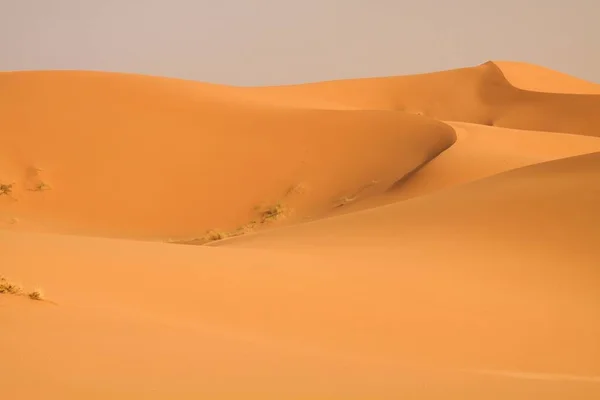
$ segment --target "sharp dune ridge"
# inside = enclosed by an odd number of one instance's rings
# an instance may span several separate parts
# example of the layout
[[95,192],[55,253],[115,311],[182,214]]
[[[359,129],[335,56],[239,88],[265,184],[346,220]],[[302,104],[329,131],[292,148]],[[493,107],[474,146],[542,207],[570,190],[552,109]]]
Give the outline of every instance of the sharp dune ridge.
[[0,71],[0,274],[24,287],[43,290],[44,302],[0,293],[0,386],[5,396],[22,399],[366,399],[600,399],[599,243],[600,232],[600,86],[538,65],[492,60],[478,66],[406,76],[342,80],[271,87],[237,87],[142,75],[89,71]]

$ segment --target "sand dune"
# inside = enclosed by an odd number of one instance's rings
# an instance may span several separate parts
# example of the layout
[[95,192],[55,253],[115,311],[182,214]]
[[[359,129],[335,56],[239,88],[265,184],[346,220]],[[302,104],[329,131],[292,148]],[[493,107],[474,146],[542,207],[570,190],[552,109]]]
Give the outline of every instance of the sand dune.
[[[592,248],[598,238],[594,235],[596,220],[600,215],[594,211],[600,188],[589,184],[600,176],[600,152],[588,154],[541,163],[508,171],[491,177],[383,207],[247,236],[221,242],[224,246],[247,245],[254,247],[254,243],[268,243],[268,248],[284,248],[307,245],[314,249],[327,249],[342,244],[346,246],[368,243],[376,244],[388,237],[394,240],[401,240],[400,236],[414,236],[423,232],[436,238],[444,230],[444,226],[458,234],[462,230],[477,226],[478,231],[489,231],[488,235],[507,235],[506,229],[512,227],[522,235],[529,233],[544,244],[550,244],[550,237],[561,238],[562,248],[554,248],[562,253],[569,243],[590,246],[586,252],[565,255],[572,257],[593,255]],[[534,245],[518,237],[514,240],[524,246]],[[489,245],[498,246],[499,242],[489,241]],[[350,229],[352,225],[360,226],[360,230]],[[428,232],[431,228],[439,232]],[[551,253],[552,249],[547,249],[546,253]]]
[[[3,366],[3,373],[24,384],[32,373],[43,376],[38,387],[8,385],[9,394],[56,391],[75,398],[92,394],[167,398],[175,381],[180,399],[201,395],[310,397],[325,393],[342,398],[358,398],[414,395],[418,398],[443,398],[446,394],[475,399],[493,389],[504,396],[526,399],[534,393],[556,399],[566,395],[592,399],[600,393],[600,386],[590,381],[500,379],[508,370],[541,375],[600,376],[600,355],[594,346],[600,333],[598,276],[595,260],[597,213],[588,213],[600,198],[598,189],[588,193],[590,179],[598,179],[600,153],[524,168],[442,193],[374,210],[222,242],[221,249],[11,233],[0,234],[6,274],[20,277],[28,286],[43,285],[57,305],[4,300],[3,317],[12,329],[3,331],[4,357],[20,363]],[[232,250],[236,244],[261,250]],[[51,259],[53,268],[39,268]],[[422,381],[432,384],[417,390]],[[105,346],[115,346],[107,355]],[[236,381],[235,389],[226,383]]]
[[[134,75],[91,72],[0,72],[0,275],[29,290],[42,290],[45,302],[0,293],[0,386],[5,397],[24,399],[396,399],[600,399],[599,239],[600,169],[600,92],[597,85],[535,65],[491,61],[476,67],[411,76],[337,81],[278,87],[244,88]],[[244,234],[198,247],[164,243],[170,239],[199,244],[208,228]]]
[[[314,195],[307,201],[293,204],[295,209],[308,214],[332,207],[338,197],[351,194],[374,180],[389,184],[450,146],[455,140],[454,131],[443,123],[406,114],[380,111],[336,111],[313,109],[273,109],[266,104],[247,106],[241,101],[225,101],[230,88],[221,93],[209,85],[118,74],[49,72],[0,75],[3,92],[0,105],[0,130],[10,133],[2,137],[0,160],[5,182],[15,182],[14,192],[17,202],[6,199],[0,215],[7,221],[18,217],[14,229],[142,238],[195,237],[212,228],[232,229],[258,218],[253,208],[262,204],[269,206],[283,200],[289,190],[299,185],[311,190]],[[33,191],[42,181],[56,190]]]
[[447,122],[455,129],[458,139],[450,148],[403,179],[398,181],[382,194],[371,196],[338,209],[336,214],[347,213],[367,208],[388,204],[474,181],[512,169],[547,161],[600,151],[600,138],[550,132],[528,131],[484,126],[475,124],[456,122]]
[[[266,94],[270,91],[273,98],[288,96],[303,99],[325,99],[330,103],[344,104],[351,109],[382,109],[414,113],[441,120],[468,122],[508,128],[582,134],[592,136],[599,136],[597,127],[600,123],[600,94],[572,94],[582,91],[581,87],[596,87],[593,83],[582,84],[579,80],[575,86],[561,75],[560,87],[564,93],[546,93],[526,90],[513,86],[507,79],[501,67],[492,62],[475,67],[410,76],[335,81],[265,89]],[[529,75],[534,75],[526,67],[519,84]],[[515,68],[508,68],[511,77],[519,76]]]
[[537,65],[517,62],[497,61],[493,63],[500,68],[506,79],[514,86],[526,90],[540,92],[559,93],[582,94],[600,94],[600,84],[587,81]]

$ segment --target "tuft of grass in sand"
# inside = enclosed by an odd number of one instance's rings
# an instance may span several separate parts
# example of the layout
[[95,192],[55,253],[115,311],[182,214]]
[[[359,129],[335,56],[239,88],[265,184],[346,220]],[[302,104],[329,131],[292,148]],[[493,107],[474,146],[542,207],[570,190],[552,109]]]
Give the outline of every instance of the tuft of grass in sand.
[[223,231],[214,230],[210,230],[199,240],[206,242],[221,240],[226,238],[229,237],[228,233]]
[[183,240],[179,241],[171,240],[168,242],[175,243],[200,244],[200,245],[229,238],[243,235],[252,232],[257,226],[267,224],[277,220],[285,216],[286,212],[286,208],[280,203],[275,204],[264,208],[259,207],[255,207],[260,219],[258,221],[254,220],[231,231],[225,231],[213,229],[207,231],[204,236],[190,240]]
[[43,300],[43,296],[41,292],[39,291],[33,291],[28,294],[28,297],[33,300],[37,300],[39,301]]
[[42,292],[38,290],[27,293],[25,293],[23,289],[19,286],[10,282],[4,277],[0,275],[0,294],[22,295],[26,295],[31,299],[40,301],[44,300]]
[[225,231],[210,229],[212,230],[207,231],[205,235],[200,238],[192,240],[192,242],[200,244],[204,244],[210,242],[221,240],[228,238],[239,236],[247,233],[252,232],[257,223],[256,221],[252,221],[231,231]]
[[229,233],[229,237],[242,235],[246,233],[252,232],[257,224],[257,222],[253,220],[246,224],[241,226]]
[[42,181],[37,184],[36,185],[33,190],[36,191],[42,191],[51,190],[52,188],[50,185]]
[[12,283],[7,280],[2,276],[0,276],[0,294],[12,294],[17,295],[22,294],[23,291],[21,287]]
[[277,220],[285,215],[285,209],[281,203],[277,203],[270,206],[260,212],[261,223],[265,223]]
[[[253,210],[258,214],[258,219],[249,222],[231,231],[226,231],[214,229],[208,230],[202,237],[198,237],[191,239],[176,240],[172,239],[167,240],[168,243],[191,244],[201,245],[207,243],[243,235],[254,231],[257,226],[265,225],[285,217],[288,213],[289,209],[280,202],[264,207],[256,205]],[[293,194],[303,194],[307,187],[301,183],[290,188],[286,192],[286,196]]]
[[11,196],[13,189],[14,183],[10,183],[12,184],[0,184],[0,196],[2,195]]
[[43,172],[43,169],[35,166],[30,166],[27,171],[27,173],[29,180],[29,185],[28,191],[45,191],[53,188],[41,178],[41,172]]

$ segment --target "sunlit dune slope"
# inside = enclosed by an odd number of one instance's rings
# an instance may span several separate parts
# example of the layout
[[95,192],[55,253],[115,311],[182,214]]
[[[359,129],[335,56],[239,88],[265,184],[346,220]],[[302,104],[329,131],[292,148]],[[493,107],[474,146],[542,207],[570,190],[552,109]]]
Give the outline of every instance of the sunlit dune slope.
[[587,81],[559,72],[537,65],[520,62],[498,61],[494,61],[506,78],[512,85],[521,89],[540,92],[557,93],[586,94],[600,94],[600,84]]
[[[507,81],[501,69],[493,61],[478,66],[417,75],[322,82],[309,84],[277,87],[263,89],[264,94],[270,93],[272,99],[289,96],[307,101],[313,99],[343,105],[348,108],[397,110],[425,115],[435,119],[468,122],[518,129],[573,133],[592,136],[600,136],[598,129],[600,125],[600,94],[543,93],[519,89]],[[520,76],[519,84],[523,84],[527,70],[520,75],[518,69],[512,68],[510,74]],[[571,86],[563,82],[560,86],[566,91]],[[571,91],[579,92],[578,86]],[[532,86],[540,85],[533,81]]]
[[[381,208],[225,241],[217,248],[0,232],[3,273],[27,287],[41,287],[53,304],[0,295],[0,348],[4,358],[0,366],[4,395],[28,398],[39,395],[52,399],[100,398],[191,399],[200,396],[215,398],[326,398],[505,399],[593,399],[600,395],[600,351],[596,345],[600,333],[597,229],[600,214],[595,211],[600,198],[600,152],[521,168],[460,187]],[[36,385],[27,384],[35,375]]]
[[[383,189],[452,144],[455,139],[454,130],[443,123],[407,114],[382,111],[342,111],[272,107],[265,103],[249,104],[232,88],[191,82],[142,76],[86,72],[26,72],[0,74],[0,165],[2,183],[14,183],[13,198],[0,197],[0,214],[4,228],[143,238],[194,237],[212,228],[231,229],[257,218],[255,206],[269,206],[283,201],[292,205],[298,216],[332,208],[339,197],[351,194],[374,181]],[[298,186],[311,193],[287,197]]]

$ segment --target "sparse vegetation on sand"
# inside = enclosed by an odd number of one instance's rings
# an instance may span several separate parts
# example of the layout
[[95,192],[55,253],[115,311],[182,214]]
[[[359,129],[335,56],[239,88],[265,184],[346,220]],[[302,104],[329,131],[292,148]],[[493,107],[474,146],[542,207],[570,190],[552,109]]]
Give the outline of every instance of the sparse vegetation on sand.
[[[231,231],[226,231],[214,229],[210,229],[202,237],[186,240],[169,240],[168,243],[203,244],[243,235],[254,231],[256,227],[268,224],[276,221],[288,215],[290,210],[280,202],[265,206],[261,205],[254,206],[254,211],[257,215],[257,219],[249,222]],[[307,187],[304,183],[299,183],[288,188],[285,192],[284,198],[295,195],[301,195],[307,192]]]
[[34,191],[44,191],[52,189],[52,187],[48,184],[45,182],[41,181],[35,185]]
[[215,230],[209,230],[200,240],[207,242],[225,239],[226,238],[230,236],[227,232]]
[[278,203],[265,207],[255,207],[255,209],[258,213],[259,220],[253,220],[248,223],[230,231],[225,231],[213,229],[207,231],[204,236],[190,240],[170,241],[172,243],[202,244],[234,237],[243,235],[253,231],[257,226],[264,225],[275,221],[285,216],[287,212],[287,208],[280,203]]
[[12,183],[10,184],[0,184],[0,196],[3,195],[10,196],[12,193],[13,188],[14,184]]
[[285,209],[281,203],[276,203],[276,204],[269,206],[261,211],[260,210],[261,223],[265,223],[269,222],[274,221],[285,215]]
[[23,291],[21,287],[12,283],[7,280],[2,276],[0,276],[0,294],[13,294],[18,295],[23,293]]
[[41,292],[36,290],[37,291],[33,291],[28,294],[28,297],[33,300],[43,300],[43,296]]
[[252,221],[249,223],[239,227],[234,230],[230,231],[224,231],[212,229],[206,232],[204,236],[192,240],[180,241],[174,242],[184,243],[203,244],[224,239],[243,235],[252,231],[258,222]]
[[0,275],[0,294],[25,295],[27,295],[30,299],[35,300],[43,300],[43,294],[38,290],[30,292],[26,292],[19,286],[10,282],[4,277]]

